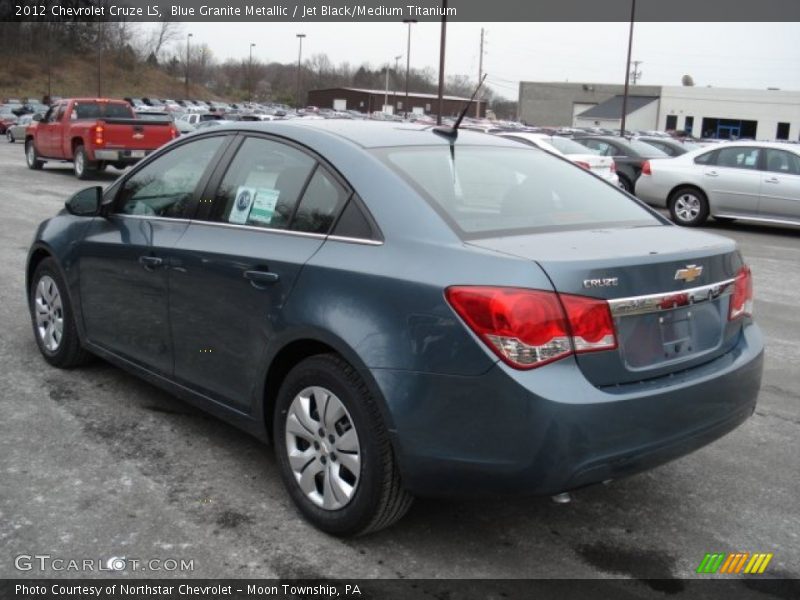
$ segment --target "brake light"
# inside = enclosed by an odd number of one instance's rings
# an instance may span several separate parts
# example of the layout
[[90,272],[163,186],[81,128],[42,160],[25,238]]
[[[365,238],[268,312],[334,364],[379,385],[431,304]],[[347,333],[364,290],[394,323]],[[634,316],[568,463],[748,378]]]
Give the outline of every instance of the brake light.
[[642,167],[641,174],[646,175],[650,175],[652,174],[651,169],[651,165],[649,160],[647,160],[643,163]]
[[102,145],[104,142],[104,128],[100,125],[96,125],[94,129],[95,133],[95,145]]
[[553,292],[515,288],[477,287],[451,287],[446,290],[446,298],[455,311],[495,354],[508,364],[519,369],[532,369],[565,357],[571,354],[616,348],[616,340],[609,308],[606,301],[581,296],[561,295]]
[[753,292],[752,275],[749,267],[744,264],[737,274],[734,283],[734,289],[730,301],[729,316],[729,320],[733,320],[742,316],[751,316],[753,308]]
[[612,173],[615,173],[616,171],[616,165],[614,161],[612,160],[609,168]]
[[580,161],[576,160],[575,164],[587,170],[588,170],[592,169],[589,163],[584,161]]
[[170,131],[171,137],[171,139],[176,139],[178,136],[179,138],[179,133],[176,127],[172,126],[171,127]]

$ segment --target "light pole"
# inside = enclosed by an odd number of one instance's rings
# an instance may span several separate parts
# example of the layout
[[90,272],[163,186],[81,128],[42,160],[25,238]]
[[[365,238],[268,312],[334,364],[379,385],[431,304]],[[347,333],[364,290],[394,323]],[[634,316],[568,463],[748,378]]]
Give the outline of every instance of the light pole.
[[627,104],[629,91],[630,65],[631,61],[632,43],[635,16],[636,0],[631,0],[631,13],[629,34],[627,58],[624,90],[621,120],[620,131],[620,135],[624,136],[625,132],[626,122]]
[[407,60],[405,82],[405,93],[404,112],[406,117],[408,116],[409,104],[409,86],[410,64],[411,27],[411,25],[417,23],[417,20],[413,19],[407,19],[402,21],[408,25],[407,46],[407,52],[406,56]]
[[189,68],[190,46],[190,40],[193,36],[193,33],[188,33],[187,36],[186,57],[185,72],[185,100],[189,100]]
[[402,55],[396,55],[395,58],[394,83],[393,90],[393,107],[397,108],[396,107],[397,103],[397,79],[398,65],[399,61],[402,57]]
[[248,80],[248,102],[252,102],[252,89],[253,85],[252,76],[252,51],[256,44],[254,43],[250,43],[249,52]]
[[301,69],[302,47],[303,38],[307,36],[304,34],[300,33],[295,35],[299,40],[298,64],[297,65],[297,89],[296,108],[300,108],[300,100],[301,78]]
[[438,104],[437,125],[441,125],[442,121],[442,114],[444,106],[443,96],[444,82],[445,56],[446,41],[447,13],[447,0],[442,0],[442,11],[441,26],[440,49],[439,73],[438,90]]

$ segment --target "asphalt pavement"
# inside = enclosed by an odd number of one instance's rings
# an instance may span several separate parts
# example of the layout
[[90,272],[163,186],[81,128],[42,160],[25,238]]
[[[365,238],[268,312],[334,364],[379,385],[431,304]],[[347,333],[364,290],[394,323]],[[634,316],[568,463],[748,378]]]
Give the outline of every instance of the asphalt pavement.
[[[59,211],[69,194],[89,185],[74,178],[69,164],[48,164],[41,172],[26,169],[22,144],[2,144],[0,153],[0,578],[92,575],[67,571],[17,571],[14,558],[22,554],[103,561],[112,558],[193,560],[192,571],[127,571],[129,576],[235,577],[526,578],[697,577],[694,572],[706,552],[774,552],[774,557],[764,577],[800,577],[800,320],[797,309],[800,292],[800,229],[709,223],[707,229],[737,240],[754,273],[756,318],[766,334],[767,352],[762,392],[755,415],[734,432],[689,456],[649,472],[575,493],[571,504],[555,504],[548,498],[514,498],[502,500],[418,500],[407,516],[392,528],[363,538],[341,540],[320,533],[302,520],[283,489],[270,448],[150,385],[104,362],[68,372],[52,368],[41,358],[34,341],[23,288],[26,253],[37,223]],[[119,174],[111,169],[97,179],[105,186]]]

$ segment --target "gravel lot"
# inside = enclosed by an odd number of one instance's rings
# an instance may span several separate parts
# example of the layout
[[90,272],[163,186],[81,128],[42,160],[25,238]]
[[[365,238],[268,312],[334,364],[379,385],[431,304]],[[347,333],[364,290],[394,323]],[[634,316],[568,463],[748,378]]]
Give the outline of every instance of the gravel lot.
[[[22,144],[0,144],[0,397],[0,577],[78,575],[68,573],[16,572],[13,558],[20,554],[45,554],[68,558],[120,557],[194,559],[192,573],[138,572],[133,576],[256,577],[472,577],[503,578],[690,577],[707,551],[775,552],[766,577],[800,577],[800,481],[798,465],[800,454],[800,321],[796,309],[800,292],[800,229],[710,223],[708,229],[737,239],[755,275],[756,315],[768,342],[765,377],[756,414],[743,426],[711,446],[651,472],[578,492],[570,505],[556,505],[546,498],[489,501],[419,501],[396,527],[365,538],[343,541],[318,533],[301,519],[282,488],[271,449],[105,362],[68,373],[49,367],[40,357],[33,339],[24,295],[24,262],[36,224],[61,208],[68,194],[87,185],[74,179],[69,165],[53,164],[38,172],[26,169]],[[99,178],[108,185],[117,174],[112,170]]]

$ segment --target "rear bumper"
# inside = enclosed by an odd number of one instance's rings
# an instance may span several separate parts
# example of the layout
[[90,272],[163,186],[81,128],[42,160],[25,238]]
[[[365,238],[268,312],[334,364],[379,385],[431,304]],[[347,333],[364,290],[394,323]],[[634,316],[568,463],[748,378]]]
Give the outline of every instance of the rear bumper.
[[108,150],[110,149],[100,150],[95,149],[93,160],[113,162],[118,163],[133,164],[137,162],[152,153],[155,150]]
[[640,472],[694,451],[734,429],[754,412],[763,364],[763,341],[758,326],[748,325],[735,349],[707,364],[664,378],[606,389],[595,388],[583,376],[574,360],[564,360],[533,371],[519,372],[498,363],[482,376],[463,377],[373,369],[373,374],[383,392],[393,423],[393,435],[404,485],[414,494],[427,496],[519,494],[548,495]]
[[638,178],[635,184],[635,193],[636,197],[650,205],[662,208],[666,208],[670,189],[666,186],[658,184],[654,176],[643,175]]

